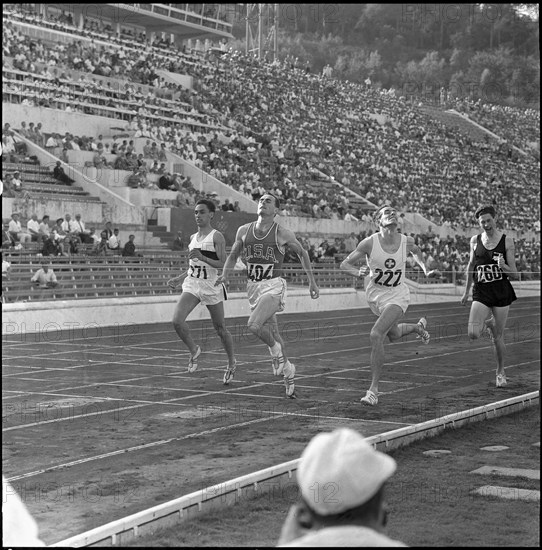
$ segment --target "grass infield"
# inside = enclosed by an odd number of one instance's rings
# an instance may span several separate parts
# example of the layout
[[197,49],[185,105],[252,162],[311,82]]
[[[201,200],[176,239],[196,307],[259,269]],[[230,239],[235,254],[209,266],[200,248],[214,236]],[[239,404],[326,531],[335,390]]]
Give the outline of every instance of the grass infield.
[[[387,485],[386,498],[389,510],[388,535],[411,546],[468,546],[483,547],[528,546],[539,547],[540,503],[475,496],[470,491],[487,484],[540,491],[540,480],[492,475],[485,476],[469,473],[485,465],[505,468],[540,469],[540,448],[532,445],[540,440],[540,407],[530,407],[524,411],[462,427],[390,452],[398,464],[398,470]],[[242,500],[217,512],[213,511],[166,529],[157,530],[154,534],[129,541],[130,547],[217,546],[271,547],[276,545],[288,508],[297,500],[297,491],[283,491],[279,494],[265,494],[249,500]],[[426,457],[423,451],[445,449],[452,452],[438,457]],[[482,451],[483,446],[507,445],[507,450],[496,452]]]

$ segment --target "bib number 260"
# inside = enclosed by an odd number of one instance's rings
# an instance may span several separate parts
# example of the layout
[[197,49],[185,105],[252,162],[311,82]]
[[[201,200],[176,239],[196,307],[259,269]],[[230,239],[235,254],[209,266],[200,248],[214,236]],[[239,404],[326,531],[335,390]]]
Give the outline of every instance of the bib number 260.
[[388,270],[384,271],[376,267],[375,272],[377,276],[374,281],[374,283],[382,286],[390,287],[394,287],[399,286],[402,275],[402,270],[394,270],[396,271]]

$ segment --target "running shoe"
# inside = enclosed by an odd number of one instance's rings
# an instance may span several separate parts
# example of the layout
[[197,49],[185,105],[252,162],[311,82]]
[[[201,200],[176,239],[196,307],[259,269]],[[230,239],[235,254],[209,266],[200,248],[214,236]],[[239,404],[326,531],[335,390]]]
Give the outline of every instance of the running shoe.
[[295,367],[290,361],[286,369],[290,371],[289,374],[284,373],[284,380],[286,391],[286,396],[290,398],[296,398],[295,391],[295,386],[294,382],[295,374]]
[[507,385],[507,379],[505,374],[498,374],[496,377],[496,386],[497,388],[504,387]]
[[227,366],[225,373],[224,372],[223,383],[225,385],[229,385],[230,381],[233,380],[235,374],[236,368],[236,361],[234,361],[234,363],[232,367]]
[[378,404],[378,398],[376,394],[370,390],[367,390],[366,395],[362,398],[361,398],[360,402],[364,405],[374,406]]
[[198,359],[201,354],[201,350],[200,346],[198,346],[195,354],[191,355],[188,366],[188,373],[192,373],[196,371],[198,367]]
[[420,338],[424,344],[428,344],[430,340],[430,334],[425,330],[427,326],[427,319],[423,316],[418,322],[417,324],[420,325],[423,330],[423,333],[417,335],[417,338]]

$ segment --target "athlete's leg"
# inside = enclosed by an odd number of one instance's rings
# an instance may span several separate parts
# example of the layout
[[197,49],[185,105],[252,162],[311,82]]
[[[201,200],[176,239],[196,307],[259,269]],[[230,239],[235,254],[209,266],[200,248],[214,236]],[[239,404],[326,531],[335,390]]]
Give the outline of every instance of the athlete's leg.
[[391,304],[385,307],[371,330],[370,337],[372,349],[371,354],[371,363],[372,381],[369,390],[378,396],[378,385],[384,360],[384,342],[389,332],[392,328],[396,329],[399,320],[403,317],[404,313],[401,307],[397,305]]
[[229,367],[233,367],[235,362],[233,339],[231,334],[226,326],[224,314],[224,306],[222,301],[213,305],[207,305],[212,321],[214,328],[221,340],[228,357]]
[[481,337],[486,328],[486,324],[485,322],[491,314],[491,309],[482,303],[477,301],[473,301],[471,307],[468,324],[468,336],[471,341],[475,340]]
[[506,349],[504,338],[504,331],[506,324],[509,310],[509,306],[503,307],[493,307],[492,309],[494,320],[486,324],[492,333],[497,363],[496,375],[504,375],[504,360]]
[[273,348],[276,342],[275,338],[273,334],[274,330],[270,328],[268,321],[280,310],[280,296],[262,295],[250,316],[247,325],[250,331],[271,348]]
[[397,341],[403,337],[414,332],[419,335],[422,336],[425,331],[424,327],[419,323],[399,323],[391,328],[388,332],[388,337],[391,342]]
[[175,309],[173,317],[173,325],[178,336],[183,341],[190,351],[191,355],[195,355],[198,348],[193,339],[189,328],[186,322],[187,317],[200,302],[199,298],[188,292],[183,292]]

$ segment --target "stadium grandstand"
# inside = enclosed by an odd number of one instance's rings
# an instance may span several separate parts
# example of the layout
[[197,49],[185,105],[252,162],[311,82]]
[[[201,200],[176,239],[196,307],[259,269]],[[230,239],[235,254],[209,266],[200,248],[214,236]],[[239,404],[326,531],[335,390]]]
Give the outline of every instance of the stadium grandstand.
[[[216,203],[213,225],[224,234],[229,251],[239,226],[257,219],[258,198],[269,191],[280,199],[280,224],[293,231],[310,257],[318,286],[323,290],[319,308],[331,310],[360,307],[363,282],[340,270],[340,264],[361,240],[375,232],[373,213],[386,203],[400,211],[400,231],[415,238],[427,267],[440,275],[428,280],[414,260],[408,259],[408,285],[417,296],[445,295],[456,302],[465,285],[470,239],[479,229],[473,214],[481,204],[494,205],[501,229],[514,238],[521,287],[539,293],[540,269],[540,111],[448,97],[440,106],[413,99],[395,90],[341,80],[300,67],[291,57],[272,59],[233,49],[233,18],[244,4],[106,4],[3,4],[2,204],[3,232],[2,304],[8,335],[22,327],[71,324],[105,326],[169,322],[179,293],[168,286],[168,280],[188,268],[188,236],[195,232],[194,205],[203,198]],[[296,255],[286,254],[284,276],[300,310],[310,305],[305,274]],[[246,273],[238,268],[230,279],[231,317],[246,315],[245,293]],[[30,280],[46,259],[59,281],[52,287],[33,286]],[[133,234],[136,248],[129,255],[125,246]],[[181,234],[185,243],[176,247],[175,237]]]

